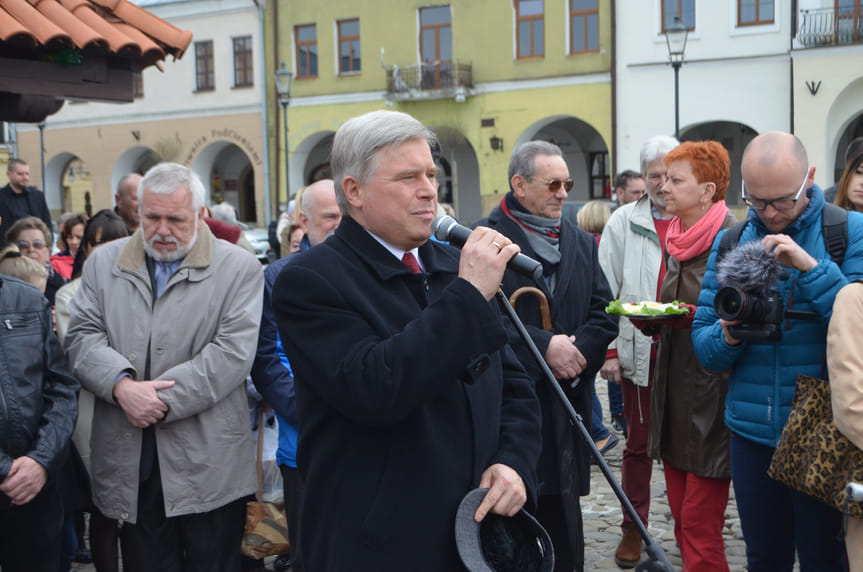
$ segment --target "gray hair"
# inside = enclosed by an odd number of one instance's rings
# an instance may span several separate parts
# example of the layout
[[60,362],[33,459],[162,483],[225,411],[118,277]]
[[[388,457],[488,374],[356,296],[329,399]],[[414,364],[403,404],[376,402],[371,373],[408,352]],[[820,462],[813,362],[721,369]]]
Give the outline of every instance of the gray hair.
[[210,207],[213,218],[232,226],[240,226],[236,214],[234,207],[228,203],[223,202]]
[[[131,179],[141,176],[137,173],[133,172],[125,175],[120,179],[117,185],[116,194],[121,196],[125,198],[125,194],[127,191],[127,185]],[[137,188],[133,191],[137,193]]]
[[652,162],[658,159],[662,159],[666,154],[680,144],[676,138],[664,135],[657,135],[647,140],[640,150],[640,160],[641,172],[646,175],[647,171],[647,165]]
[[362,184],[368,183],[378,168],[377,153],[386,146],[399,146],[411,140],[422,139],[433,147],[438,143],[434,133],[413,117],[405,113],[387,110],[378,110],[350,119],[339,128],[334,137],[330,163],[333,175],[337,203],[343,215],[348,216],[350,207],[341,185],[343,178],[350,175],[355,178]]
[[561,149],[555,144],[545,141],[538,140],[526,142],[520,145],[514,150],[509,164],[508,173],[508,180],[511,181],[513,176],[517,174],[527,178],[533,177],[535,170],[535,162],[534,160],[537,155],[554,155],[564,157]]
[[168,195],[172,194],[182,187],[188,188],[191,194],[193,210],[197,213],[204,205],[205,199],[205,191],[201,179],[190,168],[177,163],[163,162],[154,166],[145,174],[138,187],[137,195],[139,203],[139,214],[140,216],[143,203],[143,194],[145,189],[156,194]]

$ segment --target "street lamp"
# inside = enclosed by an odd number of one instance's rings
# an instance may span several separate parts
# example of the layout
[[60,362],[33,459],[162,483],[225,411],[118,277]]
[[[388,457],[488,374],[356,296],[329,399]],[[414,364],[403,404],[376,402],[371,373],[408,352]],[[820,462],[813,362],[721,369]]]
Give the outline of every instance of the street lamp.
[[669,60],[674,70],[675,108],[675,136],[679,141],[679,70],[683,63],[688,33],[688,28],[681,23],[679,17],[675,15],[673,24],[665,28],[665,33]]
[[286,199],[290,199],[289,174],[289,144],[288,133],[287,110],[290,100],[293,73],[285,68],[285,62],[281,62],[279,68],[275,73],[275,81],[278,99],[283,111],[284,145],[285,151],[285,170],[286,192]]

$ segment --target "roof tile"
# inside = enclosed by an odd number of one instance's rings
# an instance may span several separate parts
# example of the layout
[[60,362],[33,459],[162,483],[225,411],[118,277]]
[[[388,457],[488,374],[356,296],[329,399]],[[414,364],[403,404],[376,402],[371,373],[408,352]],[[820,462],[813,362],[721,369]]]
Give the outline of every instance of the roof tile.
[[193,38],[190,31],[181,30],[126,0],[0,0],[0,42],[17,42],[40,46],[56,43],[80,49],[97,47],[112,53],[140,58],[142,69],[151,65],[156,65],[169,54],[174,55],[175,59],[181,58]]

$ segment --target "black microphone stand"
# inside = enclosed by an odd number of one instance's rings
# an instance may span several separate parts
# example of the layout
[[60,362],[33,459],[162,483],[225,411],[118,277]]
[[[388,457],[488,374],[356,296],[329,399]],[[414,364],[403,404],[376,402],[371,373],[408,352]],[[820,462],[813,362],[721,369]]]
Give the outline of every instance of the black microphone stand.
[[534,359],[544,373],[544,377],[568,413],[572,424],[580,433],[584,441],[588,446],[600,469],[635,526],[646,545],[648,560],[636,566],[636,571],[643,570],[662,572],[675,572],[667,556],[660,546],[653,540],[634,508],[611,471],[604,458],[595,444],[581,417],[575,410],[546,363],[544,358],[529,335],[524,325],[502,290],[499,288],[496,295],[501,305],[515,326],[520,336],[530,351]]

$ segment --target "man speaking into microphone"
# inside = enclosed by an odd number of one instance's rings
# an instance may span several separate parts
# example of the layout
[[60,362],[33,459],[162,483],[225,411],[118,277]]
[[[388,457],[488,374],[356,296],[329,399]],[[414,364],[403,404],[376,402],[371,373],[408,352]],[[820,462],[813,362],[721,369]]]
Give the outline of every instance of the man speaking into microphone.
[[348,121],[336,132],[330,160],[342,221],[334,235],[315,248],[300,254],[282,271],[273,288],[273,309],[288,359],[294,369],[299,419],[298,466],[305,483],[300,542],[307,569],[317,571],[462,570],[456,547],[454,521],[461,499],[474,487],[490,488],[474,517],[477,522],[490,513],[511,516],[536,496],[535,469],[540,449],[540,412],[533,385],[507,344],[507,334],[492,298],[499,287],[507,262],[520,248],[495,230],[479,229],[471,234],[461,251],[429,240],[437,202],[437,168],[431,154],[434,135],[411,116],[394,111],[375,111]]
[[[505,274],[502,288],[507,297],[523,286],[538,287],[549,302],[551,330],[542,329],[539,300],[532,296],[521,296],[514,306],[530,336],[587,427],[591,418],[591,390],[594,376],[604,362],[607,345],[618,335],[617,319],[604,311],[611,297],[611,291],[598,262],[596,238],[561,219],[562,207],[574,183],[558,146],[544,141],[532,141],[516,147],[510,160],[509,175],[511,189],[487,220],[478,223],[503,233],[521,247],[521,253],[542,262],[542,276],[537,279],[510,270]],[[555,570],[582,570],[584,558],[583,533],[579,496],[589,493],[590,480],[589,451],[571,426],[566,411],[542,376],[541,366],[534,361],[525,345],[515,336],[512,344],[530,376],[536,380],[543,418],[542,452],[538,468],[538,477],[541,484],[537,518],[550,534],[555,548]],[[612,434],[599,446],[608,451],[617,441]]]

